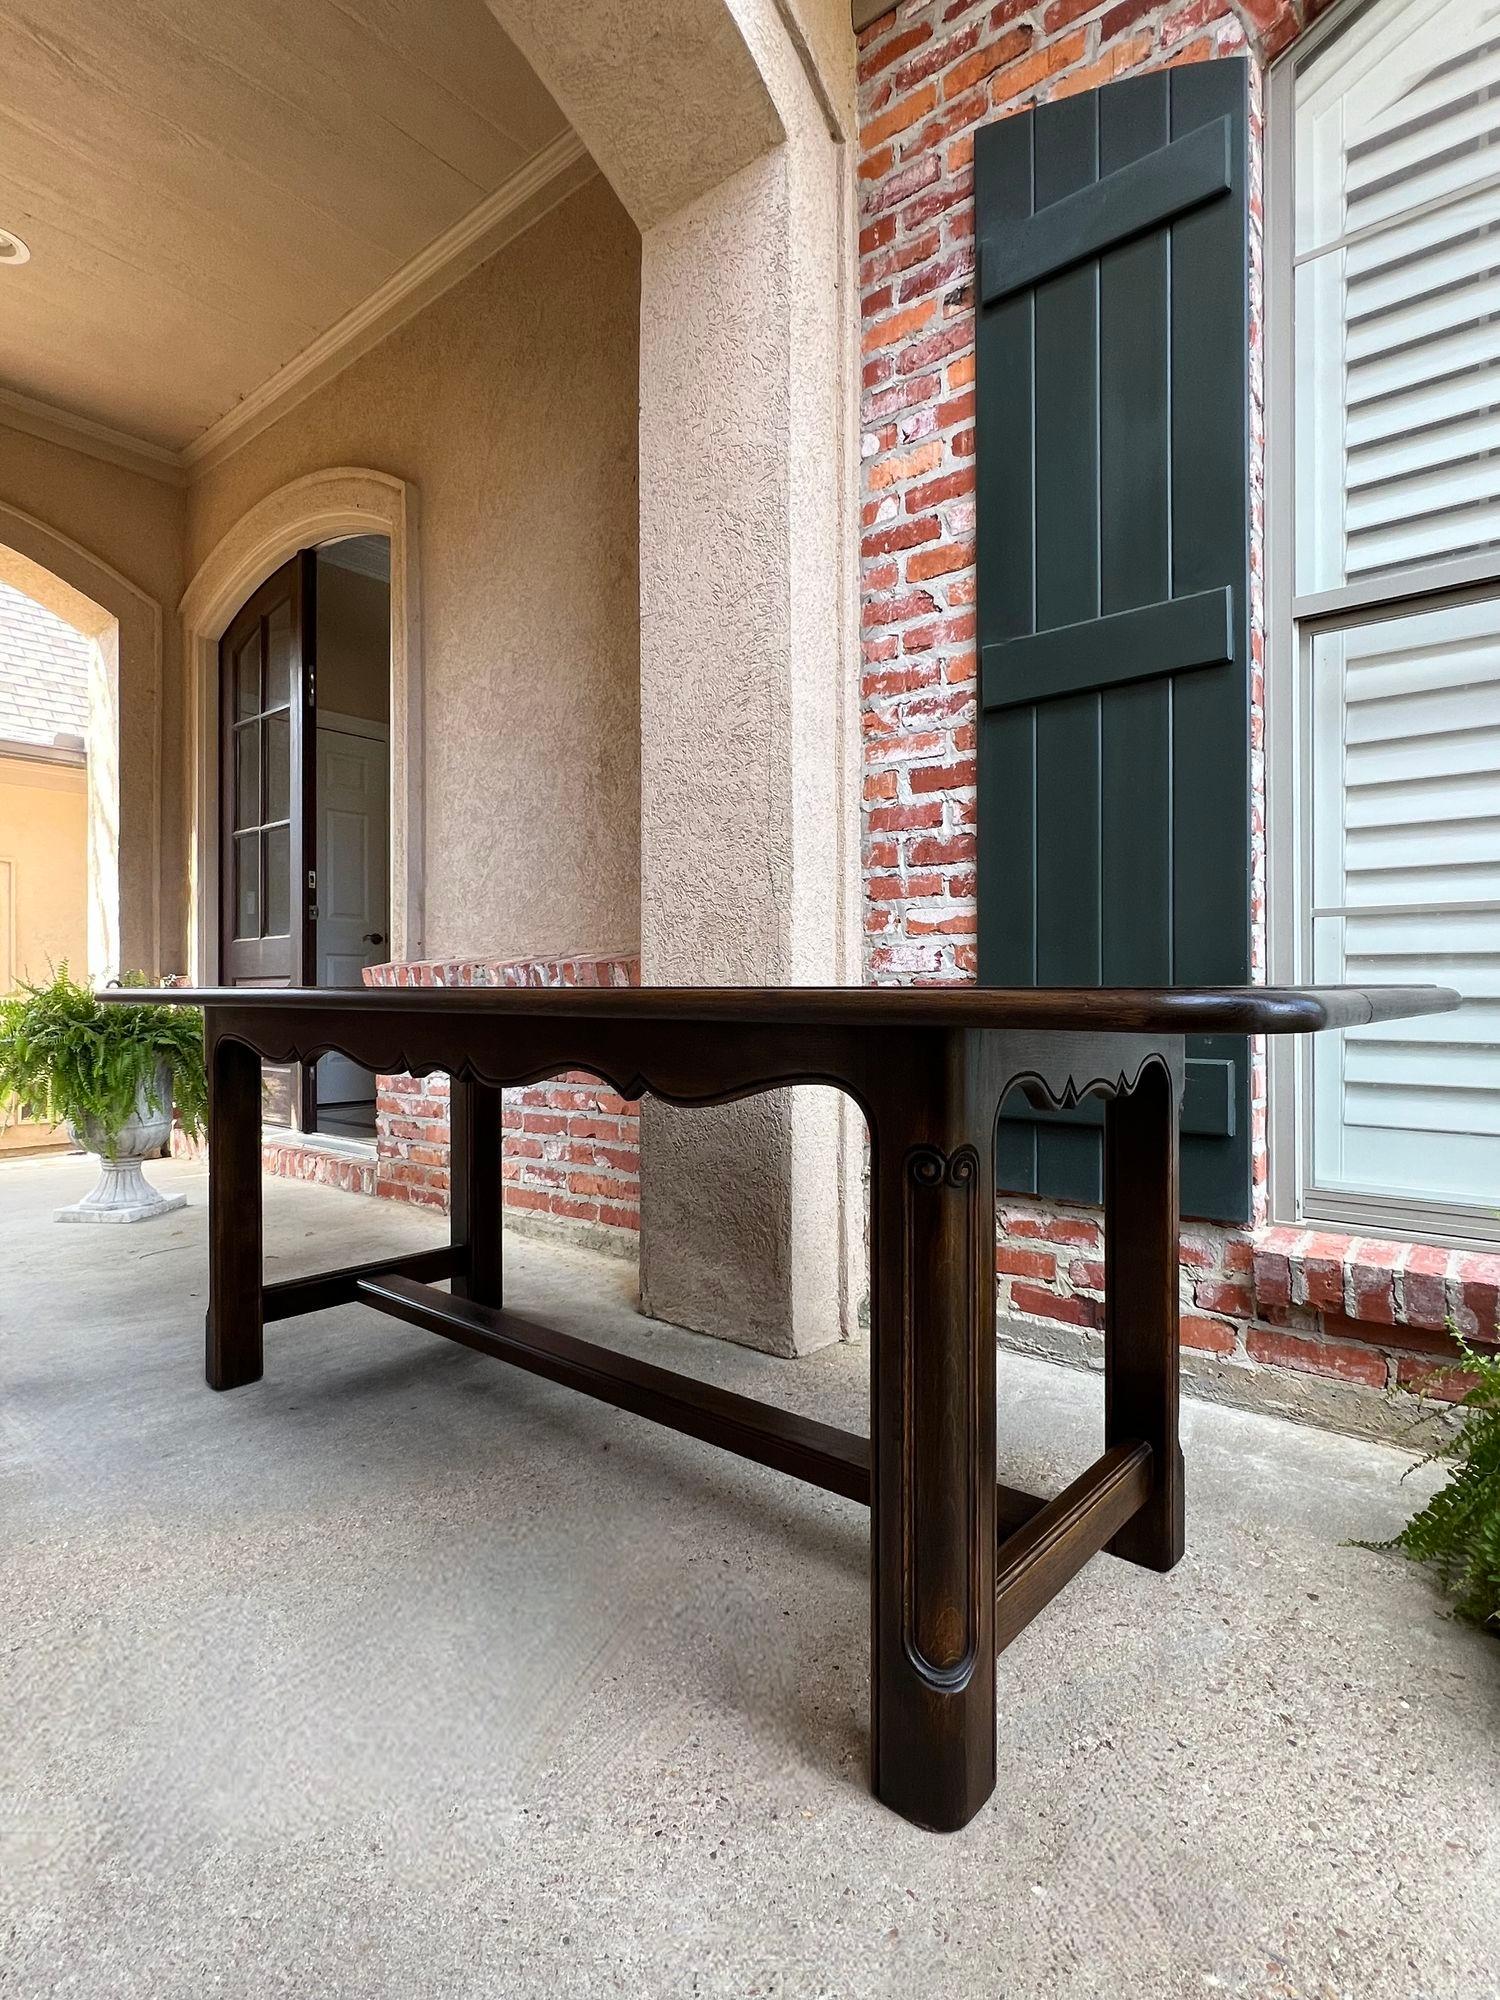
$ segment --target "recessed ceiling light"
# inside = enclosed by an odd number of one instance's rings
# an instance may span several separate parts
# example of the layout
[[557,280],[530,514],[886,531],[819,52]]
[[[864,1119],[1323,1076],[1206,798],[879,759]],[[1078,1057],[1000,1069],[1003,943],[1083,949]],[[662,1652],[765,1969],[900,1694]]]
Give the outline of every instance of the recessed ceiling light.
[[0,267],[22,265],[30,260],[31,252],[27,244],[19,236],[0,227]]

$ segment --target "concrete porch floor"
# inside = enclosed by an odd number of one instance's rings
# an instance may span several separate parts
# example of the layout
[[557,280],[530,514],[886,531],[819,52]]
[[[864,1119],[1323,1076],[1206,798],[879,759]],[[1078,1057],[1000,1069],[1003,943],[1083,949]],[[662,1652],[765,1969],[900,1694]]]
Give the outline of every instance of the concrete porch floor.
[[[1000,1788],[970,1829],[948,1839],[917,1833],[866,1794],[867,1612],[864,1511],[353,1307],[272,1328],[264,1382],[220,1398],[201,1383],[205,1175],[192,1163],[157,1163],[151,1175],[193,1203],[165,1221],[128,1230],[54,1228],[51,1210],[87,1186],[88,1165],[66,1158],[0,1167],[0,1995],[129,1996],[741,1996],[852,2000],[857,1996],[1256,1996],[1256,2000],[1485,2000],[1500,1993],[1500,1645],[1447,1622],[1420,1572],[1341,1542],[1391,1533],[1432,1483],[1395,1450],[1206,1404],[1188,1403],[1189,1554],[1167,1579],[1101,1557],[1000,1660]],[[655,1326],[632,1313],[628,1265],[515,1237],[508,1246],[511,1299],[632,1350],[851,1426],[864,1424],[866,1352],[842,1347],[792,1365]],[[1002,1457],[1011,1481],[1052,1491],[1098,1450],[1099,1381],[1002,1353]],[[268,1268],[278,1276],[441,1238],[440,1219],[303,1184],[266,1182]]]

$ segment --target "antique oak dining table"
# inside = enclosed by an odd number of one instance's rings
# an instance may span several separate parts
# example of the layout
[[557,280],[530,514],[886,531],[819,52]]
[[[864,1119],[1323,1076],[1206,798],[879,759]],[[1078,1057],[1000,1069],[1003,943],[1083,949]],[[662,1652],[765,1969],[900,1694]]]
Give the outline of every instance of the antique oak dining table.
[[[361,989],[112,989],[102,1001],[203,1007],[210,1086],[208,1384],[229,1391],[262,1376],[264,1324],[354,1301],[867,1506],[871,1514],[871,1785],[884,1804],[927,1829],[957,1830],[977,1812],[997,1782],[996,1655],[1098,1551],[1162,1572],[1184,1554],[1184,1476],[1178,1436],[1178,1133],[1186,1035],[1306,1034],[1449,1010],[1459,996],[1438,987],[1279,989],[834,989],[431,987]],[[871,1406],[868,1438],[633,1359],[502,1305],[502,1089],[586,1069],[628,1100],[649,1094],[679,1105],[716,1104],[795,1084],[834,1085],[858,1102],[870,1146]],[[994,1142],[1001,1102],[1015,1088],[1038,1107],[1070,1108],[1091,1093],[1104,1101],[1104,1453],[1056,1496],[1044,1499],[997,1481]],[[377,1073],[446,1071],[451,1079],[451,1240],[433,1249],[267,1284],[262,1273],[261,1064],[307,1063],[332,1050]]]

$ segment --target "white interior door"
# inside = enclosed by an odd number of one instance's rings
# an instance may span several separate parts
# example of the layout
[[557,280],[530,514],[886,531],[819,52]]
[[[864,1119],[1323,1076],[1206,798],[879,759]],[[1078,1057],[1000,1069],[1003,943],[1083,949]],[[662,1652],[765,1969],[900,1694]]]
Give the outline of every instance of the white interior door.
[[[317,979],[319,986],[360,986],[363,967],[388,957],[388,743],[381,725],[320,719],[317,732]],[[319,1110],[373,1104],[376,1084],[373,1074],[335,1053],[319,1060],[317,1086]]]

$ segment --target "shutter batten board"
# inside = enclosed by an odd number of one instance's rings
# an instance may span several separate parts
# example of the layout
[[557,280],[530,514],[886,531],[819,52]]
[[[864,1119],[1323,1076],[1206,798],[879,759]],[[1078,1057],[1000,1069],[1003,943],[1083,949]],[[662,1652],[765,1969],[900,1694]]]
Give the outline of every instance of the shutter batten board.
[[[1219,60],[1116,83],[984,128],[976,137],[976,223],[982,246],[977,361],[978,634],[983,671],[978,763],[980,980],[996,984],[1157,984],[1250,977],[1247,74],[1243,61]],[[1184,1210],[1241,1221],[1250,1212],[1248,1046],[1233,1037],[1191,1043],[1198,1074],[1184,1128]],[[1103,1188],[1097,1123],[1022,1110],[1001,1120],[1000,1185],[1057,1198],[1097,1202]]]
[[1231,663],[1235,657],[1234,590],[1229,586],[1123,611],[992,645],[983,651],[983,705],[987,710],[1052,699],[1062,695]]
[[1232,136],[1227,118],[1216,127],[1204,127],[1054,202],[1027,223],[980,239],[980,303],[986,307],[1168,222],[1181,213],[1230,192]]
[[[1098,278],[1095,266],[1076,264],[1039,284],[1031,293],[1035,318],[1033,422],[1035,434],[1035,562],[1033,600],[1036,630],[1098,616],[1100,592]],[[1098,696],[1077,694],[1036,706],[1035,856],[1038,984],[1102,985],[1101,739]],[[1099,170],[1098,118],[1094,98],[1084,94],[1029,116],[1033,143],[1033,198],[1037,213],[1096,180]],[[1046,1123],[1033,1127],[1038,1176],[1059,1198],[1093,1200],[1099,1181],[1099,1149],[1093,1134]],[[1050,918],[1064,902],[1073,904],[1078,920],[1059,924]],[[1072,776],[1067,786],[1048,780],[1064,770]]]

